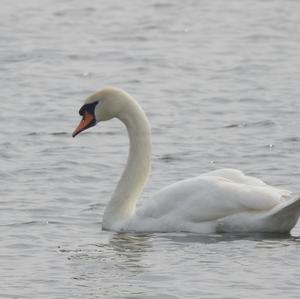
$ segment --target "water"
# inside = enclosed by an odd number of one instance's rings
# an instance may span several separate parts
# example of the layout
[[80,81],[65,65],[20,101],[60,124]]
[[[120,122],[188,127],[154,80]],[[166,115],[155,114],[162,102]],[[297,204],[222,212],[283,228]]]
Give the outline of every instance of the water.
[[128,143],[124,128],[116,121],[104,123],[72,140],[71,133],[79,120],[78,110],[87,95],[107,84],[122,87],[140,101],[151,121],[153,134],[153,172],[143,196],[146,200],[164,185],[224,166],[238,168],[277,186],[300,192],[299,82],[300,72],[300,2],[291,0],[217,1],[173,1],[169,0],[129,1],[30,0],[26,1],[2,0],[0,16],[0,83],[1,87],[0,174],[0,239],[0,298],[249,298],[300,298],[299,222],[289,236],[198,235],[181,233],[136,235],[105,232],[101,231],[101,220],[105,206],[125,164]]

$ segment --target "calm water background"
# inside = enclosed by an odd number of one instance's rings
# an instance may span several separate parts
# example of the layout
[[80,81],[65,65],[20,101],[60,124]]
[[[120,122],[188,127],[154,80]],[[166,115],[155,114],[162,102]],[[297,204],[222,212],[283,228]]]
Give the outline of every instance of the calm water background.
[[143,196],[145,200],[167,184],[211,170],[223,167],[235,167],[275,185],[300,193],[300,84],[300,2],[275,0],[183,1],[159,0],[152,1],[2,0],[0,12],[0,79],[1,91],[0,114],[0,241],[0,298],[254,298],[300,298],[300,222],[289,236],[246,236],[175,234],[120,234],[100,231],[103,212],[126,161],[128,143],[124,128],[118,121],[106,122],[73,140],[70,134],[79,120],[78,110],[87,95],[107,84],[123,88],[139,100],[149,116],[153,133],[153,172]]

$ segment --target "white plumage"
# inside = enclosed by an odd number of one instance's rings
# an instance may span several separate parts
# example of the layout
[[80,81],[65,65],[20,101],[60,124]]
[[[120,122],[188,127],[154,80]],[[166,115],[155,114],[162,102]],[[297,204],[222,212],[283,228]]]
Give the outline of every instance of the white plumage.
[[[150,169],[151,152],[150,127],[144,112],[134,99],[122,90],[108,87],[94,94],[87,99],[82,109],[91,105],[95,108],[91,113],[94,118],[94,124],[115,117],[119,118],[127,128],[130,141],[130,150],[126,167],[115,191],[104,213],[103,224],[104,229],[119,231],[154,232],[165,232],[184,231],[202,233],[225,232],[270,232],[285,233],[290,231],[297,222],[300,215],[300,199],[292,196],[291,192],[267,185],[262,181],[256,178],[244,175],[241,171],[233,169],[222,169],[206,173],[194,178],[181,181],[166,187],[156,194],[152,199],[147,201],[135,212],[136,203],[140,196]],[[74,132],[74,136],[92,125],[88,125]]]

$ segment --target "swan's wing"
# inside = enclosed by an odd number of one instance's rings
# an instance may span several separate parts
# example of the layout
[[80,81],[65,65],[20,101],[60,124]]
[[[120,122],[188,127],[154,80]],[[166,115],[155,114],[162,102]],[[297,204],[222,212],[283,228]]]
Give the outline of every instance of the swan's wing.
[[187,221],[195,222],[212,221],[230,215],[247,211],[256,211],[269,210],[284,200],[282,190],[269,186],[259,180],[257,185],[252,180],[252,184],[241,183],[234,181],[232,175],[235,173],[229,173],[231,177],[230,180],[227,172],[227,177],[216,175],[212,172],[192,179],[182,181],[169,186],[160,191],[152,200],[146,202],[139,210],[138,215],[142,217],[160,218],[172,215],[171,218],[183,219]]
[[248,185],[265,186],[266,184],[261,180],[257,178],[250,176],[245,175],[242,171],[236,169],[226,168],[224,169],[220,169],[209,172],[201,175],[202,176],[213,176],[222,177],[227,179],[233,182],[240,183]]
[[256,177],[245,175],[242,171],[235,169],[225,168],[227,169],[221,169],[209,172],[202,175],[203,176],[213,176],[222,177],[227,179],[233,182],[246,185],[255,186],[263,186],[274,189],[274,191],[279,192],[284,197],[289,197],[291,194],[291,192],[287,190],[281,189],[268,185],[264,182]]

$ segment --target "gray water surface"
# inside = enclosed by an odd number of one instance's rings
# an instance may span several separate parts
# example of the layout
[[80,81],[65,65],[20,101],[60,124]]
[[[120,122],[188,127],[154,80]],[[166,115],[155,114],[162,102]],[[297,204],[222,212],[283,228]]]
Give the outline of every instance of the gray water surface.
[[126,162],[128,141],[124,127],[117,121],[106,122],[73,139],[70,135],[79,120],[78,111],[86,95],[108,84],[123,88],[135,97],[146,111],[152,125],[153,141],[153,171],[143,195],[145,201],[162,187],[179,180],[222,167],[237,168],[277,186],[300,193],[300,86],[300,1],[248,0],[127,1],[31,0],[26,1],[2,0],[0,12],[0,84],[1,88],[0,115],[0,298],[166,298],[300,298],[300,222],[288,236],[272,235],[198,235],[182,233],[166,234],[120,234],[102,231],[101,226],[103,212]]

